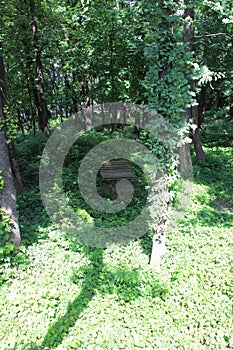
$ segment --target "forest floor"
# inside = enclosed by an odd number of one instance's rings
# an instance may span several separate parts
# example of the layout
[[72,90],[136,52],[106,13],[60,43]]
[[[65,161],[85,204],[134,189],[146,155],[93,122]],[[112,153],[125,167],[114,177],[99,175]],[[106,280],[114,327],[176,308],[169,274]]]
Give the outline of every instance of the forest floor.
[[167,251],[160,272],[148,265],[151,249],[151,241],[145,236],[126,245],[112,245],[106,249],[94,249],[79,245],[65,237],[60,228],[50,222],[43,209],[38,188],[34,185],[37,181],[39,155],[43,144],[43,135],[38,134],[36,138],[31,137],[18,144],[22,174],[28,190],[19,196],[18,201],[22,237],[25,249],[16,257],[5,259],[1,262],[0,313],[0,350],[35,350],[50,349],[65,350],[80,349],[93,350],[146,349],[167,350],[182,349],[186,350],[205,349],[220,350],[233,349],[233,201],[233,149],[230,141],[226,142],[227,130],[222,138],[222,126],[213,124],[202,134],[207,160],[204,164],[193,159],[194,178],[192,182],[193,197],[189,208],[177,227],[167,236]]

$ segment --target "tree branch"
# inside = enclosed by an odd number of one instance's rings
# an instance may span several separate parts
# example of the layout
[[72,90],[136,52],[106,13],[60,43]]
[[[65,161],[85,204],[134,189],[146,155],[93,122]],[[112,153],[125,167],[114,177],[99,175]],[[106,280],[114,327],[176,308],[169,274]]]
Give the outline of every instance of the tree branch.
[[206,34],[202,35],[196,35],[195,38],[210,37],[212,37],[221,35],[225,35],[228,33],[223,33],[219,32],[221,33]]

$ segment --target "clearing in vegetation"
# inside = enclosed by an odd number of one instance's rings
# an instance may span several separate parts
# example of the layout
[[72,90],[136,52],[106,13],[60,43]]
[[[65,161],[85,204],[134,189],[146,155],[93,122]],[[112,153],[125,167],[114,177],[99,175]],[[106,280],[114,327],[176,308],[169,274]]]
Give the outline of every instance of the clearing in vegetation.
[[[85,349],[191,349],[233,349],[233,316],[232,312],[233,282],[233,237],[232,233],[233,221],[233,149],[212,138],[222,131],[222,126],[215,122],[205,130],[203,142],[207,158],[205,163],[194,161],[193,200],[187,213],[167,239],[167,253],[162,267],[159,272],[148,265],[151,248],[151,240],[147,235],[127,245],[113,245],[106,249],[95,249],[79,245],[64,236],[60,228],[50,222],[43,209],[37,184],[38,180],[38,163],[45,139],[44,135],[39,134],[35,137],[29,136],[22,142],[18,141],[18,151],[23,178],[28,190],[18,197],[18,206],[24,251],[17,255],[2,257],[1,268],[0,310],[1,319],[0,338],[0,350]],[[64,167],[64,185],[71,201],[78,213],[86,220],[91,220],[91,215],[95,215],[95,221],[100,225],[111,225],[113,220],[122,224],[136,214],[146,196],[146,191],[138,185],[139,194],[128,213],[119,217],[106,214],[97,215],[84,207],[77,189],[74,155],[75,150],[71,148]],[[99,133],[95,133],[87,138],[83,137],[79,146],[80,158],[95,143]],[[108,188],[101,186],[102,180],[100,176],[99,185],[104,194],[114,196],[113,185],[110,181]],[[231,129],[224,134],[231,137]]]

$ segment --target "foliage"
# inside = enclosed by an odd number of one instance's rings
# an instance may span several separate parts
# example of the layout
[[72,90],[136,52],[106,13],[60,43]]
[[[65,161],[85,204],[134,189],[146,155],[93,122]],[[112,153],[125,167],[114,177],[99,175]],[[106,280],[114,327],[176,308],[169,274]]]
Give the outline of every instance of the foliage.
[[0,212],[0,258],[0,262],[1,262],[11,254],[14,250],[14,246],[10,239],[9,234],[11,231],[12,222],[9,216],[1,209]]
[[[171,14],[169,10],[155,5],[155,1],[147,1],[145,6],[154,6],[154,12],[146,11],[146,15],[150,24],[146,38],[145,55],[149,67],[144,82],[147,96],[151,107],[158,111],[163,115],[171,119],[180,119],[181,112],[183,112],[185,107],[190,107],[194,102],[188,81],[189,63],[191,59],[190,55],[186,52],[181,28],[182,18],[175,11]],[[157,27],[156,31],[154,30],[155,22]]]
[[[86,153],[99,143],[110,138],[118,138],[127,135],[128,140],[135,137],[131,128],[126,127],[121,131],[118,130],[112,133],[105,132],[100,132],[96,130],[92,130],[82,135],[71,148],[66,158],[65,165],[63,169],[63,183],[65,191],[69,199],[70,204],[84,221],[91,222],[98,227],[113,227],[125,225],[137,217],[148,200],[148,185],[146,177],[137,165],[133,163],[133,172],[134,176],[131,182],[134,187],[134,195],[130,204],[123,210],[117,213],[105,213],[91,208],[83,199],[79,190],[78,180],[77,176],[81,162]],[[173,183],[177,180],[178,176],[177,168],[178,164],[177,155],[164,144],[163,140],[159,140],[150,133],[142,129],[140,132],[140,138],[139,142],[143,143],[151,152],[154,155],[159,167],[164,173],[164,182],[168,183],[168,188],[164,189],[166,193],[166,199],[162,196],[162,202],[157,200],[153,200],[154,189],[151,189],[150,210],[152,216],[148,225],[148,232],[152,233],[161,218],[161,215],[166,215],[167,209],[167,202],[171,203],[174,198],[178,188]],[[98,173],[96,180],[97,190],[100,195],[109,200],[113,200],[117,197],[116,188],[116,181],[103,180]],[[151,130],[155,129],[155,125],[151,125]],[[172,139],[167,143],[172,144]]]
[[5,107],[4,110],[4,119],[0,119],[0,129],[5,131],[5,134],[7,138],[8,142],[12,142],[16,137],[18,132],[18,124],[14,117],[13,117],[9,108],[10,107]]
[[[232,164],[232,149],[221,146],[212,150],[208,134],[203,141],[207,156],[207,163],[194,163],[193,201],[186,215],[168,237],[167,244],[168,250],[160,273],[148,265],[151,248],[151,241],[147,235],[126,245],[113,245],[103,250],[83,246],[65,236],[60,227],[51,224],[40,210],[30,217],[30,210],[39,205],[39,196],[32,192],[24,193],[19,203],[22,238],[27,244],[27,254],[30,264],[21,263],[21,269],[4,262],[4,270],[5,282],[0,289],[1,337],[1,349],[17,350],[72,349],[177,349],[203,349],[207,348],[223,350],[233,348],[232,318],[232,273],[233,269],[232,252],[232,227],[233,223],[232,208]],[[75,151],[71,150],[65,165],[65,182],[68,182],[68,170],[74,162]],[[83,137],[77,147],[80,155],[88,150],[87,138]],[[91,220],[87,211],[78,206],[77,210],[84,219]],[[73,201],[77,195],[75,186],[70,193]],[[216,128],[214,123],[210,129],[215,134]],[[98,140],[98,132],[93,138]]]
[[[45,2],[35,1],[38,36],[37,47],[41,55],[46,96],[52,115],[66,117],[75,112],[81,106],[110,101],[121,101],[147,103],[169,118],[178,118],[184,108],[202,99],[200,87],[206,88],[205,109],[209,109],[214,105],[218,108],[232,105],[232,19],[231,4],[227,0],[223,4],[206,1],[176,2],[172,0],[165,2],[151,0],[143,1],[123,1],[113,0],[103,3],[97,0],[90,3],[82,2],[59,1]],[[36,123],[34,49],[28,3],[11,0],[6,7],[2,1],[0,8],[4,15],[1,19],[1,41],[4,45],[3,50],[7,76],[8,97],[13,109],[13,114],[18,116],[21,124],[28,124],[27,119],[33,118]],[[191,18],[183,19],[185,6],[194,8],[195,14],[193,51],[188,54],[183,39],[184,26]],[[195,79],[197,88],[193,92],[189,85],[190,74]]]
[[[0,263],[12,253],[14,249],[13,243],[10,241],[9,232],[11,232],[11,227],[12,223],[10,218],[0,207]],[[0,172],[0,191],[1,191],[4,185],[4,181]]]
[[25,138],[20,135],[19,134],[15,141],[16,149],[16,155],[20,169],[23,180],[24,186],[30,190],[30,189],[34,188],[39,185],[39,181],[38,177],[39,171],[39,164],[42,153],[47,140],[47,137],[42,132],[38,132],[36,136],[29,134]]
[[217,148],[222,147],[233,146],[233,133],[232,122],[229,121],[229,111],[226,109],[219,109],[217,112],[209,111],[205,113],[205,117],[207,122],[207,124],[202,133],[202,137],[208,147]]
[[[145,204],[147,196],[146,184],[144,180],[142,172],[137,165],[133,166],[134,179],[132,180],[134,187],[134,196],[132,201],[127,208],[118,213],[107,213],[101,212],[90,207],[83,199],[79,190],[77,175],[79,170],[79,167],[83,158],[87,152],[99,143],[110,138],[119,138],[121,133],[117,132],[110,134],[104,134],[93,130],[90,132],[86,133],[78,139],[74,145],[70,150],[65,162],[65,166],[63,169],[63,183],[65,191],[69,198],[71,206],[76,209],[76,211],[84,221],[89,220],[90,215],[96,226],[114,227],[124,225],[131,220],[132,220],[138,215]],[[116,198],[116,189],[115,191],[116,181],[107,181],[102,179],[99,174],[97,177],[97,190],[102,196],[111,200]],[[125,131],[127,134],[127,127]],[[131,139],[133,136],[131,133]]]
[[197,65],[200,65],[200,74],[204,76],[198,81],[206,87],[206,106],[208,110],[215,105],[217,109],[232,104],[232,85],[230,82],[232,75],[232,57],[231,53],[232,49],[232,23],[230,19],[232,16],[232,8],[229,2],[225,1],[223,6],[219,3],[211,3],[206,1],[196,8],[196,25],[195,50],[198,63]]
[[[193,200],[186,215],[168,236],[166,257],[160,274],[148,266],[151,244],[148,234],[126,245],[113,245],[104,250],[88,248],[68,238],[58,225],[52,225],[43,208],[38,187],[38,164],[47,138],[43,134],[19,136],[16,140],[17,154],[26,192],[18,196],[18,208],[23,243],[27,247],[16,253],[9,242],[5,244],[5,233],[11,224],[7,218],[0,222],[1,288],[0,292],[1,336],[0,348],[5,350],[86,349],[217,349],[222,350],[233,348],[232,317],[233,273],[232,250],[232,189],[232,123],[226,117],[232,104],[232,5],[230,0],[221,3],[210,1],[117,1],[35,1],[38,36],[36,47],[41,55],[46,96],[52,114],[61,118],[68,117],[83,106],[109,101],[123,101],[149,104],[169,119],[182,134],[185,121],[180,117],[185,107],[193,105],[196,99],[207,110],[206,117],[215,119],[202,133],[207,160],[204,164],[194,160]],[[30,15],[29,2],[12,0],[7,3],[0,1],[1,19],[0,46],[4,44],[3,51],[6,69],[8,97],[13,109],[13,115],[36,118],[35,102],[35,49]],[[136,181],[133,201],[127,209],[119,214],[103,214],[88,207],[81,197],[77,184],[77,175],[81,160],[92,147],[105,140],[123,135],[133,136],[129,127],[122,131],[116,130],[111,134],[96,130],[84,134],[70,150],[64,165],[63,184],[72,207],[83,220],[101,227],[123,225],[138,215],[147,198],[147,185],[144,177],[137,165],[133,166]],[[154,154],[170,177],[176,179],[176,160],[163,143],[142,131],[142,141]],[[115,182],[107,183],[97,176],[98,192],[110,200],[115,198]],[[194,26],[193,51],[188,53],[183,40],[183,27],[188,21]],[[182,19],[185,6],[195,9],[195,21]],[[16,125],[8,110],[5,110],[11,136],[15,135]],[[179,183],[175,180],[170,186],[171,202],[175,201]],[[191,90],[188,80],[190,76],[196,81],[196,91]]]

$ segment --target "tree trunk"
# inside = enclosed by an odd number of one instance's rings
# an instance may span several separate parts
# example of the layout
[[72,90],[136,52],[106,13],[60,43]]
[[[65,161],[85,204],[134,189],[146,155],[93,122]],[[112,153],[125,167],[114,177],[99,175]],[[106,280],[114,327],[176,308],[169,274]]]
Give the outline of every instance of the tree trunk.
[[[5,76],[5,72],[3,56],[2,51],[2,42],[0,42],[0,120],[5,120],[4,107],[6,103],[6,91]],[[5,126],[4,124],[3,129],[5,132]]]
[[206,86],[202,86],[201,89],[199,96],[199,100],[198,117],[198,126],[200,130],[203,130],[204,128],[204,115],[206,107],[206,98],[207,88]]
[[229,121],[233,121],[233,106],[230,106],[229,115]]
[[151,266],[159,268],[161,265],[165,254],[166,248],[165,249],[166,237],[166,224],[165,220],[162,220],[155,231],[154,234],[152,241],[152,250],[151,254],[150,263]]
[[36,70],[38,83],[39,95],[39,102],[37,98],[36,96],[38,94],[34,92],[34,96],[35,100],[37,99],[36,104],[37,109],[38,111],[39,125],[40,129],[46,133],[48,132],[48,122],[51,116],[51,114],[48,108],[46,99],[45,94],[44,85],[43,72],[41,56],[41,50],[39,46],[39,42],[37,25],[36,18],[36,11],[35,2],[34,0],[30,0],[30,5],[31,27],[33,35],[33,42],[34,50],[36,65]]
[[11,141],[8,145],[9,156],[11,165],[12,172],[14,184],[16,191],[17,194],[24,192],[24,188],[22,183],[21,178],[19,167],[15,156],[14,145],[13,141],[12,143]]
[[[111,101],[109,102],[115,102],[115,80],[114,57],[114,34],[112,31],[109,36],[109,45],[110,59],[109,68],[110,72],[111,86]],[[114,30],[114,23],[113,22],[111,27],[113,32]]]
[[195,106],[191,108],[192,119],[193,129],[193,140],[195,152],[198,160],[206,161],[206,157],[201,143],[200,135],[200,131],[198,125],[198,108],[199,107]]
[[178,169],[180,174],[183,179],[187,179],[191,178],[193,174],[192,163],[191,155],[190,150],[189,144],[185,144],[178,148],[179,162]]
[[14,185],[13,176],[9,156],[7,144],[2,132],[0,132],[0,155],[1,153],[0,162],[0,168],[2,172],[1,175],[4,181],[4,186],[0,193],[0,207],[3,211],[5,213],[10,217],[12,224],[12,229],[9,235],[13,243],[15,248],[16,248],[21,244],[21,240],[18,222],[18,218],[16,208],[16,191]]
[[[3,55],[1,52],[2,48],[2,44],[0,42],[0,120],[5,120],[4,106],[6,106],[8,102],[7,101],[7,96],[5,78],[5,69],[4,64]],[[18,165],[15,157],[13,141],[11,141],[8,145],[8,153],[11,165],[13,176],[14,183],[16,186],[18,193],[24,192],[23,191],[23,185],[22,185],[20,173]],[[7,126],[5,123],[1,130],[6,136]]]
[[135,118],[134,133],[135,136],[138,140],[140,137],[140,112],[136,112]]
[[[17,213],[16,208],[16,190],[15,190],[11,163],[10,159],[8,146],[6,140],[2,131],[0,129],[0,169],[4,182],[3,188],[0,192],[0,208],[4,213],[8,214],[12,222],[12,229],[9,235],[16,249],[21,243],[20,233],[19,229]],[[7,101],[6,92],[5,75],[4,62],[2,52],[2,46],[0,41],[0,120],[5,120],[4,107]]]
[[[188,113],[191,118],[193,126],[193,141],[197,159],[202,160],[206,160],[205,154],[202,146],[200,136],[199,125],[198,106],[194,106],[194,107],[189,108]],[[189,8],[190,2],[191,1],[187,0],[185,1],[186,7],[184,17],[187,21],[185,22],[184,29],[184,42],[188,44],[187,48],[185,49],[189,52],[193,52],[194,50],[193,40],[194,36],[194,28],[192,24],[190,24],[190,18],[193,22],[195,15],[194,9],[193,7]],[[189,77],[190,83],[190,85],[193,91],[195,91],[195,83],[193,79]]]
[[42,125],[41,126],[41,130],[47,133],[48,131],[49,125],[48,127],[48,122],[51,116],[50,112],[48,108],[45,96],[44,85],[43,76],[42,63],[41,58],[41,54],[39,50],[37,50],[35,54],[36,56],[36,66],[38,81],[39,92],[40,100],[40,109]]

